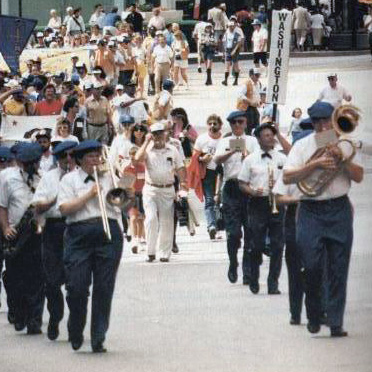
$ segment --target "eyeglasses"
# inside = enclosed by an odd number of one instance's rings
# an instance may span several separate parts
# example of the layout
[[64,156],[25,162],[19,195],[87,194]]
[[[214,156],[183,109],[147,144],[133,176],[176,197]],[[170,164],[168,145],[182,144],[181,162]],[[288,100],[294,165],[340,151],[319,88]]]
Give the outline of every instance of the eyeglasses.
[[134,127],[134,131],[137,131],[146,132],[146,128],[142,127]]
[[231,124],[237,124],[241,125],[245,124],[245,120],[243,119],[235,119],[231,121]]

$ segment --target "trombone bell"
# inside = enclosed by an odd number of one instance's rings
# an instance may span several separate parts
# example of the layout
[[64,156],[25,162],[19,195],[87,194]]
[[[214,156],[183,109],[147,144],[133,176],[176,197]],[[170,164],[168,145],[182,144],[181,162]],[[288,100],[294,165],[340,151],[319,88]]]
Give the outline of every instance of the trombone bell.
[[114,207],[118,207],[121,209],[125,206],[129,199],[127,191],[122,188],[118,187],[112,189],[107,193],[106,198],[107,203]]

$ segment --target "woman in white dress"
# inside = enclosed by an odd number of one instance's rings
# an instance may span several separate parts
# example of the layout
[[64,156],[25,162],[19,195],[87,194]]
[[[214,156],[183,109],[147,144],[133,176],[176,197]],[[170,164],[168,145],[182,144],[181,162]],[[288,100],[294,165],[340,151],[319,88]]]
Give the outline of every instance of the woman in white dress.
[[322,45],[322,39],[324,35],[324,30],[325,24],[324,17],[320,12],[318,9],[312,16],[311,14],[311,29],[313,41],[313,44],[314,48],[320,50]]
[[183,33],[179,30],[174,33],[175,39],[172,44],[172,48],[174,53],[174,70],[173,77],[177,88],[179,84],[179,73],[181,73],[182,78],[186,84],[186,91],[189,87],[187,74],[188,62],[189,46],[187,41],[183,39]]

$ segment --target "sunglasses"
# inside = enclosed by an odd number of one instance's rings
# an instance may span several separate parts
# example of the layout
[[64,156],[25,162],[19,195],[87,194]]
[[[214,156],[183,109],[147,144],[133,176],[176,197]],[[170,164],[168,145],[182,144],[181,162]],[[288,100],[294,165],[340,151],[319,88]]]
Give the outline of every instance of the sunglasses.
[[142,127],[134,127],[134,131],[137,131],[146,132],[146,128]]

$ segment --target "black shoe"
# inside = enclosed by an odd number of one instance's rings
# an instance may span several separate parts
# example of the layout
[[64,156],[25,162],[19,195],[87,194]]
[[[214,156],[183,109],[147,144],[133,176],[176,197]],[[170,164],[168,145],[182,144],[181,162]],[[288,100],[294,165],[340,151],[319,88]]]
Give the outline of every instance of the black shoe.
[[250,291],[254,294],[258,294],[259,292],[259,283],[257,282],[253,282],[251,281],[249,285]]
[[271,295],[277,295],[281,294],[281,291],[277,288],[270,288],[272,289],[268,289],[268,294]]
[[81,335],[82,336],[75,337],[69,336],[69,339],[71,343],[72,349],[75,350],[75,351],[80,349],[84,341],[84,337]]
[[154,255],[149,255],[147,261],[148,262],[153,262],[156,258],[156,256]]
[[172,252],[175,253],[179,253],[179,249],[177,244],[175,243],[174,243],[172,248]]
[[42,330],[41,330],[40,326],[30,325],[28,326],[27,327],[27,334],[30,335],[37,335],[42,334]]
[[233,84],[233,86],[237,86],[238,85],[238,81],[236,79]]
[[293,315],[290,319],[290,325],[300,325],[301,323],[300,317],[293,317]]
[[307,325],[307,328],[310,333],[314,334],[319,332],[321,328],[320,324],[316,323],[311,323],[310,321]]
[[97,342],[99,343],[92,344],[92,352],[95,353],[103,353],[107,352],[107,349],[104,347],[102,342]]
[[229,267],[228,274],[228,278],[231,283],[236,283],[238,279],[237,268],[238,267],[230,265]]
[[200,67],[198,67],[198,71],[197,69],[198,73],[202,73],[202,68]]
[[243,275],[243,285],[249,285],[250,283],[250,279],[248,275]]
[[8,321],[10,324],[14,324],[15,322],[15,317],[14,313],[10,312],[8,312],[8,317],[7,315]]
[[26,323],[24,322],[15,322],[14,325],[15,330],[18,332],[24,330],[26,327]]
[[214,240],[216,237],[216,229],[215,227],[211,227],[208,231],[209,235],[211,240]]
[[160,262],[165,262],[163,263],[169,262],[169,259],[167,258],[160,258]]
[[342,327],[331,327],[331,337],[346,337],[348,336],[348,332],[344,331]]
[[228,85],[227,81],[225,80],[224,79],[221,83],[226,86]]
[[48,326],[47,335],[48,339],[52,341],[56,340],[58,338],[59,334],[59,330],[58,323],[54,323],[50,322]]

